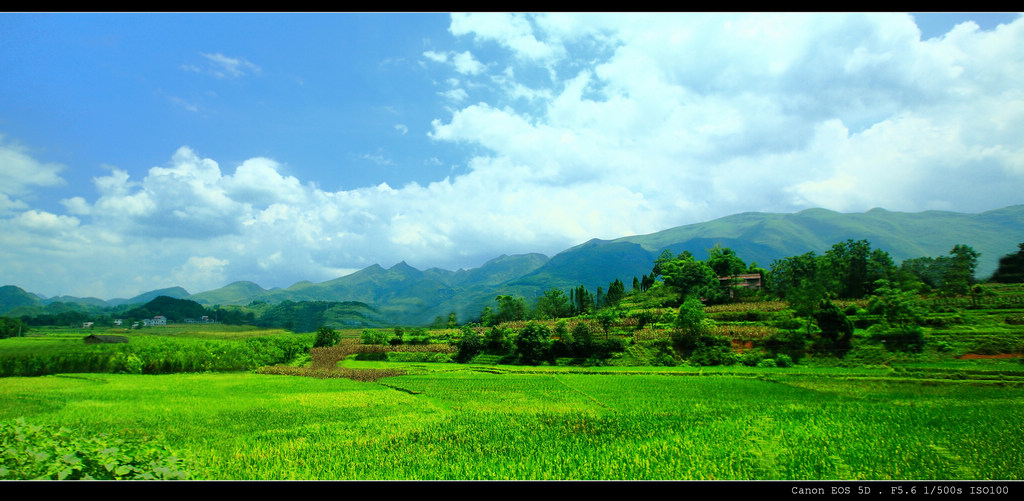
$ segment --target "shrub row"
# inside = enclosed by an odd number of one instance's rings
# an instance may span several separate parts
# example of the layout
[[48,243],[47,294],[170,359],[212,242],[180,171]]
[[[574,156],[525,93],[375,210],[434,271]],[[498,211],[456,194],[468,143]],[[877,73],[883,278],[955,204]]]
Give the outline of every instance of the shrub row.
[[252,338],[241,341],[208,340],[200,341],[151,338],[136,338],[126,344],[92,345],[63,345],[30,352],[23,351],[7,353],[0,357],[0,377],[20,376],[25,377],[62,373],[108,373],[161,374],[185,372],[234,371],[250,370],[261,366],[285,363],[308,351],[310,346],[308,339],[296,337],[276,336],[265,338]]

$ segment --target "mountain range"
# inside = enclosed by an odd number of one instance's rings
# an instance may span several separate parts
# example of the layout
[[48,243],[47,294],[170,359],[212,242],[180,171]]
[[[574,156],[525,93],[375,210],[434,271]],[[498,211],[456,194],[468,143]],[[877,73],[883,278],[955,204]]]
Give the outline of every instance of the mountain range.
[[840,213],[824,209],[810,209],[790,214],[748,212],[653,233],[610,240],[593,239],[549,257],[542,254],[501,255],[474,269],[453,271],[434,268],[419,271],[403,261],[387,269],[375,264],[352,274],[321,283],[299,282],[287,288],[265,289],[252,282],[238,281],[216,290],[192,294],[179,287],[147,292],[133,298],[104,301],[96,298],[40,297],[13,286],[0,287],[0,313],[19,307],[45,307],[53,303],[78,304],[82,307],[106,307],[145,302],[160,295],[190,299],[203,304],[244,305],[253,301],[278,302],[286,300],[357,301],[371,305],[395,324],[421,325],[455,310],[460,321],[476,318],[485,306],[494,306],[497,294],[510,294],[532,299],[553,287],[565,289],[582,285],[593,291],[619,278],[628,286],[634,278],[650,273],[654,261],[665,248],[675,253],[689,251],[698,259],[706,259],[708,250],[717,245],[730,248],[748,264],[755,262],[767,269],[774,260],[813,251],[820,254],[841,241],[867,239],[873,247],[887,251],[897,264],[908,258],[945,256],[957,244],[967,244],[982,254],[975,275],[981,280],[993,273],[1001,256],[1014,252],[1024,239],[1024,204],[973,214],[939,211],[907,213],[875,209],[862,213]]

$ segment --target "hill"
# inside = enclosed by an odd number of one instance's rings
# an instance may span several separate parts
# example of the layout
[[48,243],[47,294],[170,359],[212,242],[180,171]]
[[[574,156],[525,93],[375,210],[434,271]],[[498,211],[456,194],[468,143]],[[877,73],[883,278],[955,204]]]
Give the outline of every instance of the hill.
[[39,297],[24,290],[19,287],[10,285],[0,287],[0,312],[6,313],[20,307],[36,307],[43,306],[43,302]]
[[[876,208],[863,213],[840,213],[823,209],[810,209],[791,214],[752,212],[732,215],[706,222],[677,227],[646,235],[629,236],[611,240],[592,240],[563,251],[550,258],[541,254],[502,255],[475,269],[452,271],[435,268],[422,271],[402,262],[386,269],[376,264],[349,275],[320,283],[302,281],[284,289],[267,290],[252,282],[235,282],[222,288],[193,295],[179,287],[148,292],[128,300],[108,300],[109,305],[144,303],[160,295],[192,300],[202,304],[244,305],[256,300],[274,304],[286,301],[356,301],[372,307],[374,321],[419,326],[455,310],[460,321],[473,319],[500,294],[518,295],[531,301],[553,287],[565,289],[582,285],[593,291],[619,278],[628,285],[632,280],[650,272],[655,259],[665,248],[675,253],[689,251],[699,259],[707,258],[707,250],[717,245],[730,248],[745,261],[768,269],[774,260],[810,252],[823,253],[834,244],[847,240],[868,240],[874,248],[886,250],[897,264],[908,258],[945,256],[956,244],[966,244],[981,253],[976,274],[982,280],[995,271],[999,258],[1016,250],[1024,234],[1024,204],[975,214],[938,211],[903,213]],[[0,305],[5,311],[18,306],[41,306],[41,300],[19,288],[10,286],[0,289]]]

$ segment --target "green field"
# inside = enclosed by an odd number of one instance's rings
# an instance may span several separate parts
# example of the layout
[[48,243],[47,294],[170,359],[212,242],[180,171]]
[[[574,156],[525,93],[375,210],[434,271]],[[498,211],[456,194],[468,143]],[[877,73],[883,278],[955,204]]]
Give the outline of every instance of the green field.
[[[1018,378],[923,378],[881,370],[765,369],[680,370],[670,373],[462,366],[451,364],[401,364],[409,374],[372,382],[239,373],[148,375],[83,374],[0,379],[0,421],[23,417],[31,424],[67,427],[83,437],[105,433],[138,440],[158,440],[189,459],[189,471],[198,479],[979,479],[1024,479],[1024,391]],[[379,366],[387,363],[351,362],[353,366]]]
[[[708,480],[712,479],[859,480],[1023,480],[1024,471],[1024,371],[1019,309],[934,311],[925,321],[923,351],[891,351],[858,327],[851,352],[842,358],[808,352],[795,366],[773,367],[745,363],[741,352],[728,364],[701,367],[688,359],[657,367],[641,365],[641,360],[673,360],[651,355],[668,331],[633,326],[624,320],[610,330],[627,348],[589,366],[561,358],[556,365],[496,365],[503,355],[481,354],[470,364],[449,363],[458,329],[430,331],[429,343],[373,348],[360,344],[360,331],[343,331],[341,345],[310,351],[315,335],[238,326],[184,325],[138,330],[34,329],[28,337],[0,339],[0,409],[0,478],[86,478],[307,479],[621,479]],[[772,355],[757,343],[781,329],[787,314],[774,302],[709,310],[720,333],[733,336],[734,347],[753,342],[759,358]],[[81,339],[91,333],[126,335],[130,343],[89,345]]]

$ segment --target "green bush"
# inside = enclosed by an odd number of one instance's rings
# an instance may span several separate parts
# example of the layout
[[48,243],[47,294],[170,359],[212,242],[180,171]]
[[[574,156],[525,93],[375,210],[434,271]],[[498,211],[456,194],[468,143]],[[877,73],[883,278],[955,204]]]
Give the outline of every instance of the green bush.
[[786,309],[788,310],[783,310],[776,314],[773,326],[781,330],[793,330],[800,329],[804,326],[802,321],[794,316],[796,312]]
[[336,345],[340,340],[340,336],[333,328],[322,326],[318,329],[313,347],[317,348],[320,347],[330,347]]
[[774,368],[778,366],[775,359],[768,358],[762,360],[758,362],[757,367],[762,368]]
[[823,300],[814,316],[821,331],[818,339],[814,346],[815,351],[832,354],[841,357],[850,350],[854,327],[853,322],[834,304],[828,300]]
[[808,339],[806,332],[801,329],[799,330],[790,330],[778,331],[767,338],[764,343],[765,349],[775,357],[779,354],[787,354],[793,361],[798,361],[805,356]]
[[549,356],[550,335],[550,331],[546,326],[531,322],[519,331],[513,342],[514,352],[520,363],[527,365],[537,365]]
[[387,339],[388,337],[386,331],[375,329],[364,329],[361,333],[361,340],[363,344],[383,345],[387,343]]
[[484,343],[484,349],[487,354],[504,355],[510,353],[512,347],[508,330],[497,326],[493,326],[486,332]]
[[30,351],[13,351],[0,354],[0,377],[12,376],[27,377],[61,373],[104,372],[108,373],[157,374],[184,372],[229,371],[250,370],[261,366],[286,363],[310,349],[312,337],[288,335],[247,339],[243,342],[234,340],[202,340],[147,337],[133,338],[130,344],[57,344]]
[[906,330],[890,329],[869,329],[871,339],[883,344],[888,351],[897,351],[919,353],[923,351],[924,343],[924,335],[920,328],[911,328]]
[[0,480],[26,480],[31,479],[62,480],[93,479],[100,480],[191,479],[192,475],[187,470],[186,461],[163,444],[155,442],[127,441],[103,434],[96,436],[81,436],[66,428],[55,429],[27,424],[24,419],[20,418],[13,422],[0,424]]
[[484,343],[472,328],[465,326],[461,330],[461,337],[456,345],[458,350],[453,359],[459,363],[467,363],[483,351]]
[[758,350],[748,350],[737,356],[737,361],[743,365],[753,367],[757,366],[760,361],[764,359],[764,353]]
[[[731,365],[737,362],[736,355],[732,350],[730,345],[713,344],[699,347],[693,351],[689,359],[693,363],[702,366],[725,365]],[[728,339],[724,342],[728,343]]]

